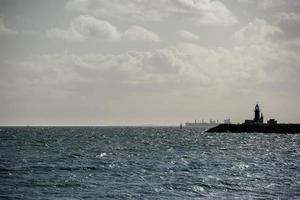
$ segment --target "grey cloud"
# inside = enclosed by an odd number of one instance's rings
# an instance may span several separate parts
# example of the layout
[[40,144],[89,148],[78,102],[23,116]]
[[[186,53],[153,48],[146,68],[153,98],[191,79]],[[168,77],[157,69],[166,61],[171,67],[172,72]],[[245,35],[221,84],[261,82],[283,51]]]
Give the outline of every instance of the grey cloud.
[[189,40],[198,40],[199,38],[197,35],[189,31],[185,30],[180,30],[175,33],[182,39]]
[[286,1],[284,0],[261,0],[263,1],[259,1],[259,5],[263,8],[266,9],[274,7],[282,6],[282,5],[286,4]]
[[66,7],[71,10],[82,12],[87,12],[91,2],[88,0],[70,0],[66,3]]
[[235,40],[240,43],[259,43],[270,42],[270,39],[276,35],[280,35],[283,33],[279,26],[273,25],[270,24],[263,19],[256,19],[253,21],[248,23],[246,26],[235,32],[234,37]]
[[0,35],[14,35],[18,34],[18,32],[12,29],[8,28],[5,24],[3,15],[0,15]]
[[276,25],[280,27],[284,32],[284,34],[283,36],[285,40],[296,40],[300,39],[300,15],[295,13],[283,13],[285,12],[277,14],[277,18]]
[[237,0],[237,2],[242,3],[250,3],[254,1],[249,0]]
[[167,50],[159,50],[153,53],[146,53],[143,60],[143,67],[147,72],[161,74],[167,74],[165,75],[174,74],[178,74],[180,69],[180,67],[184,67],[184,65],[181,65],[181,63],[180,59],[176,56],[175,52],[170,49],[165,49]]
[[131,40],[142,40],[147,41],[147,40],[151,41],[158,42],[160,41],[160,37],[155,33],[148,30],[142,27],[138,26],[133,26],[126,31],[122,35],[124,39]]
[[284,45],[286,44],[292,46],[298,46],[299,41],[300,37],[299,35],[300,31],[300,15],[293,13],[288,13],[283,12],[275,14],[273,23],[268,22],[264,19],[259,19],[257,18],[238,30],[234,34],[234,40],[239,43],[250,44],[257,43],[255,44],[262,43],[272,43]]
[[252,81],[252,85],[259,84],[263,82],[292,81],[291,74],[299,74],[296,63],[300,61],[297,54],[275,45],[267,43],[259,44],[255,44],[250,46],[241,46],[230,51],[223,48],[211,49],[189,44],[183,43],[175,46],[150,52],[141,52],[133,51],[115,55],[109,54],[89,54],[80,56],[71,54],[55,55],[45,55],[33,57],[25,61],[16,62],[11,64],[12,68],[7,68],[6,72],[1,81],[6,82],[8,77],[12,77],[16,70],[20,72],[15,79],[20,81],[19,89],[26,87],[40,87],[40,85],[59,89],[77,87],[77,92],[83,82],[85,86],[82,88],[90,87],[97,91],[96,87],[103,92],[115,90],[111,86],[118,90],[119,86],[126,86],[129,91],[131,87],[136,89],[140,86],[144,89],[156,83],[162,88],[176,89],[176,87],[193,88],[193,83],[198,88],[222,88],[229,92],[231,88],[238,82],[238,85],[247,87],[248,83]]
[[295,13],[279,13],[278,16],[278,23],[283,23],[292,21],[296,23],[297,25],[297,23],[300,24],[300,15]]
[[69,28],[65,30],[63,29],[54,28],[47,31],[47,35],[50,37],[55,37],[64,39],[69,40],[84,40],[88,38],[93,38],[105,40],[110,40],[112,41],[120,39],[120,33],[115,26],[106,21],[97,19],[88,15],[81,15],[78,17],[73,21],[71,23]]
[[292,6],[298,6],[300,5],[300,1],[298,0],[287,0],[289,1],[283,0],[235,0],[239,3],[251,4],[255,4],[258,8],[261,8],[265,10],[275,9],[287,7]]
[[94,1],[84,0],[70,0],[66,6],[68,9],[84,13],[90,13],[102,17],[116,17],[120,19],[130,19],[152,21],[157,21],[168,18],[179,17],[183,19],[192,20],[201,24],[230,25],[234,24],[238,21],[234,15],[231,12],[222,2],[209,0],[159,0],[155,1],[147,0],[132,0],[114,1],[98,0]]
[[237,2],[242,3],[253,4],[253,3],[260,7],[264,9],[267,9],[276,7],[281,6],[286,4],[287,3],[283,0],[236,0]]

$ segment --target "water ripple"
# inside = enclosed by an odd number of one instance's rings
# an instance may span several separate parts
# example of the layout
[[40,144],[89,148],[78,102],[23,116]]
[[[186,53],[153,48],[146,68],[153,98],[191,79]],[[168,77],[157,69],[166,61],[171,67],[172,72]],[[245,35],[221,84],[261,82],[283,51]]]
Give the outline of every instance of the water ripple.
[[300,135],[295,135],[228,133],[204,133],[202,129],[192,128],[181,129],[173,127],[61,127],[39,127],[13,128],[1,127],[0,136],[0,199],[128,199],[300,199]]

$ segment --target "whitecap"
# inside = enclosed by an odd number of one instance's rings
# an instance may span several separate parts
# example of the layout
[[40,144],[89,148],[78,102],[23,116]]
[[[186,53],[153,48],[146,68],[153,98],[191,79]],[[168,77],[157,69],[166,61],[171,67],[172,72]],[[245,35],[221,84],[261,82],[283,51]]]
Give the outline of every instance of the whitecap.
[[194,187],[193,185],[193,191],[198,192],[204,192],[205,190],[203,187],[195,185]]
[[271,187],[275,185],[276,184],[272,183],[268,185],[264,188],[267,188]]
[[102,157],[106,156],[108,155],[106,153],[101,153],[100,155],[96,155],[96,158],[104,158]]

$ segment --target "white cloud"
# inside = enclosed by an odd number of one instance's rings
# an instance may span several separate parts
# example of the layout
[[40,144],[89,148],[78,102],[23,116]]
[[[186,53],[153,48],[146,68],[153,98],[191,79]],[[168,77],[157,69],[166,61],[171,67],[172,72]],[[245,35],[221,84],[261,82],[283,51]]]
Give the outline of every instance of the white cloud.
[[55,37],[68,40],[84,40],[88,38],[93,38],[101,40],[108,40],[112,41],[119,40],[121,35],[117,28],[108,22],[103,20],[98,19],[88,15],[80,15],[80,16],[75,19],[75,20],[71,22],[70,26],[67,30],[63,29],[54,28],[47,31],[47,35],[50,37]]
[[0,16],[0,35],[13,35],[18,34],[18,32],[7,27],[6,26],[4,22],[4,18],[1,14]]
[[199,38],[197,35],[186,30],[180,30],[175,33],[181,38],[187,40],[198,40]]
[[160,37],[155,33],[144,28],[140,26],[133,26],[124,32],[120,32],[115,26],[106,21],[98,19],[88,15],[81,15],[73,20],[70,25],[68,29],[53,28],[47,31],[47,36],[51,38],[58,38],[68,40],[83,41],[89,39],[95,39],[112,41],[116,41],[122,39],[136,41],[152,41],[156,42],[160,41]]
[[138,26],[133,26],[123,33],[123,38],[129,40],[134,40],[132,41],[139,40],[143,40],[147,41],[147,40],[156,42],[160,41],[160,37],[155,33],[148,30],[142,27]]
[[244,43],[258,43],[269,42],[271,37],[276,35],[277,34],[282,34],[282,30],[278,27],[273,25],[268,24],[265,20],[261,19],[256,19],[252,22],[249,22],[246,26],[235,32],[234,37],[237,42]]
[[220,0],[159,0],[155,1],[149,0],[129,0],[117,1],[95,0],[70,0],[65,6],[70,10],[71,10],[83,13],[90,13],[102,17],[110,17],[122,19],[129,19],[153,21],[157,21],[169,18],[176,18],[188,20],[192,20],[201,24],[228,25],[236,24],[237,19],[225,5]]

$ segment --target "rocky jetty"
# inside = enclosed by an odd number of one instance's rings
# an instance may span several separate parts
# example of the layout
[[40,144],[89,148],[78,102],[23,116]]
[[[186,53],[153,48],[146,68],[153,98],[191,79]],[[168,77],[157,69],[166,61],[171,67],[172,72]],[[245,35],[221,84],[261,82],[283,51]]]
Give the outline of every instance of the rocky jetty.
[[300,132],[300,124],[220,124],[219,126],[212,128],[209,129],[205,132],[216,132],[218,133],[223,132],[242,133],[273,133],[292,134],[299,134]]

